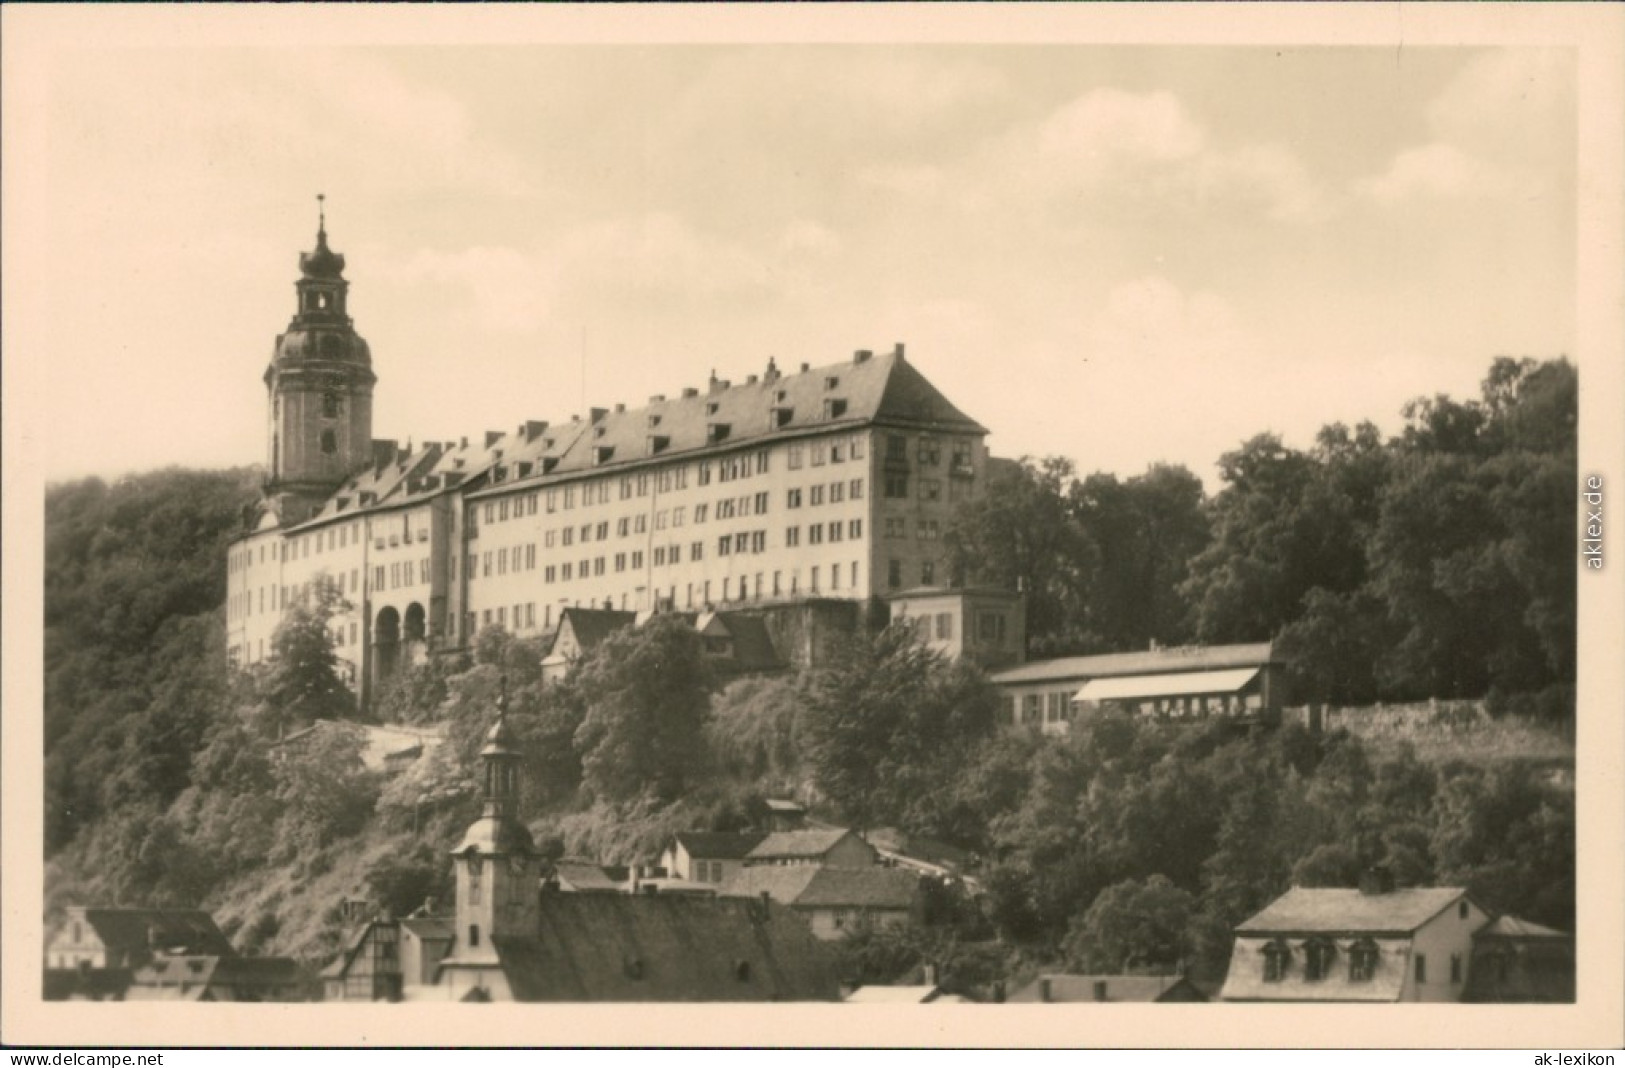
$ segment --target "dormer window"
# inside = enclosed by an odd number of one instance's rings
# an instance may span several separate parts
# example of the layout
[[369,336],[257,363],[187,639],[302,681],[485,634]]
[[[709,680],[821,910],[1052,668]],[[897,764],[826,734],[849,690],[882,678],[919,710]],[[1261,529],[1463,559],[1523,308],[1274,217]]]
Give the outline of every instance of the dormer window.
[[661,415],[657,414],[650,414],[647,419],[647,425],[651,428],[658,427],[661,423]]
[[[650,455],[656,455],[663,451],[669,446],[670,440],[669,436],[663,435],[649,435],[648,440],[648,451]],[[623,499],[630,495],[630,485],[623,486]]]
[[786,407],[779,407],[772,410],[773,425],[775,429],[781,429],[789,425],[793,417],[793,409]]
[[837,419],[843,417],[847,410],[847,403],[846,399],[833,398],[825,400],[825,419]]
[[614,446],[597,446],[594,450],[594,464],[601,465],[610,462],[614,454]]
[[1264,967],[1264,981],[1269,982],[1278,982],[1284,979],[1290,963],[1291,951],[1283,940],[1277,939],[1268,943],[1263,947]]
[[708,426],[708,442],[714,444],[726,441],[731,434],[731,425],[724,423],[713,423]]
[[824,390],[831,391],[839,387],[840,381],[839,376],[827,376],[824,380]]
[[706,404],[705,412],[708,416],[716,414],[719,408],[718,402],[711,401]]
[[1309,980],[1322,980],[1329,974],[1336,953],[1335,946],[1328,938],[1314,938],[1305,944],[1305,978]]
[[1349,977],[1352,982],[1368,981],[1373,978],[1378,958],[1378,948],[1372,940],[1368,938],[1357,942],[1351,947],[1349,955]]

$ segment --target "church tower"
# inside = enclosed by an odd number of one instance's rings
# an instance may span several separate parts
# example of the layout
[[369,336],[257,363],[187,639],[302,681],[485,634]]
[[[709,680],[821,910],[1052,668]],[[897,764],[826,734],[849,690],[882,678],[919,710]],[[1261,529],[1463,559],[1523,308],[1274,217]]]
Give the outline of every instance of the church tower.
[[328,249],[324,210],[321,210],[315,251],[299,255],[301,278],[296,282],[297,308],[288,328],[276,341],[272,361],[265,373],[269,407],[269,452],[265,494],[285,527],[309,518],[341,483],[370,462],[373,374],[368,344],[356,333],[346,309],[348,283],[343,277],[344,257]]
[[536,937],[539,925],[540,870],[529,832],[518,818],[521,758],[506,720],[507,699],[505,679],[496,721],[481,752],[483,805],[481,816],[469,828],[453,855],[456,872],[456,928],[453,958],[459,970],[499,961],[494,939]]

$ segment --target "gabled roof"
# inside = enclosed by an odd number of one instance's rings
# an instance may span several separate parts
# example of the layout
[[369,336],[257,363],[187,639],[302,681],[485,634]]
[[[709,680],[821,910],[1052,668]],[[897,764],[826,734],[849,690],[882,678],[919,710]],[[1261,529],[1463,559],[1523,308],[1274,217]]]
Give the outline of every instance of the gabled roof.
[[815,859],[826,855],[834,846],[853,833],[848,829],[835,828],[831,829],[807,829],[769,832],[747,854],[748,860],[797,859]]
[[[592,419],[567,425],[577,432],[567,440],[551,431],[545,437],[503,453],[502,466],[530,462],[536,474],[486,487],[475,496],[532,488],[576,476],[601,473],[679,455],[704,456],[794,436],[879,424],[986,434],[986,430],[954,406],[897,351],[785,375],[770,364],[767,374],[736,384],[713,379],[708,388],[685,395],[655,397],[642,407],[594,411]],[[844,409],[835,415],[825,401],[844,401]],[[726,426],[726,436],[718,441],[713,427]],[[544,450],[538,446],[550,437],[552,445]]]
[[235,954],[235,950],[207,911],[192,909],[125,909],[85,908],[83,914],[84,920],[108,949],[140,955],[153,951],[183,950],[188,953],[227,956]]
[[1367,893],[1357,889],[1294,887],[1236,928],[1238,934],[1301,934],[1318,933],[1409,934],[1464,897],[1467,892],[1461,888],[1408,888],[1379,893]]
[[998,685],[1043,682],[1055,680],[1081,680],[1129,675],[1156,674],[1261,666],[1273,662],[1271,642],[1218,646],[1193,646],[1065,658],[1032,662],[990,675],[991,681]]
[[575,608],[563,609],[549,653],[557,646],[559,638],[568,626],[578,646],[584,653],[592,650],[604,640],[621,629],[633,625],[637,617],[636,612],[596,608]]
[[401,920],[401,926],[420,939],[426,941],[448,940],[454,937],[454,921],[452,917],[411,917]]
[[920,883],[918,873],[885,867],[836,868],[802,865],[759,865],[742,868],[719,890],[724,896],[751,898],[766,893],[772,900],[800,908],[857,908],[901,911],[911,909],[917,901]]
[[1007,999],[1012,1003],[1043,1001],[1043,984],[1047,979],[1049,986],[1049,1001],[1058,1003],[1095,1002],[1157,1002],[1170,1000],[1207,1001],[1207,997],[1183,976],[1049,974],[1043,976],[1018,990]]
[[697,859],[718,860],[742,860],[765,836],[763,832],[736,832],[680,831],[674,837],[690,856]]
[[535,938],[493,939],[505,975],[516,1001],[650,1002],[839,1000],[838,982],[832,961],[802,920],[783,909],[765,906],[761,902],[686,895],[547,894],[541,900],[538,933]]

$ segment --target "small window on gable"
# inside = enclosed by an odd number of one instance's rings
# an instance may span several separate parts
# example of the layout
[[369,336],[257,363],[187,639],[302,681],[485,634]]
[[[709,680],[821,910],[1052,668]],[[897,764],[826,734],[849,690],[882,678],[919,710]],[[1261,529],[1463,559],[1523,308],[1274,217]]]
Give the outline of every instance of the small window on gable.
[[1469,917],[1470,909],[1467,901],[1464,899],[1458,904],[1458,914],[1460,918],[1464,920]]

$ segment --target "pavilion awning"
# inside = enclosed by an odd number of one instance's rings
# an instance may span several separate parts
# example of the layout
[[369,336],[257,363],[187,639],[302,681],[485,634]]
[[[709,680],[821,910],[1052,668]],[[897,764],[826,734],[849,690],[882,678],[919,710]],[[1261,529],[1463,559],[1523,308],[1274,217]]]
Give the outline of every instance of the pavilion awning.
[[1079,701],[1096,702],[1104,700],[1154,698],[1179,696],[1231,694],[1243,689],[1259,674],[1259,667],[1226,670],[1118,677],[1091,680],[1077,692],[1074,699]]

